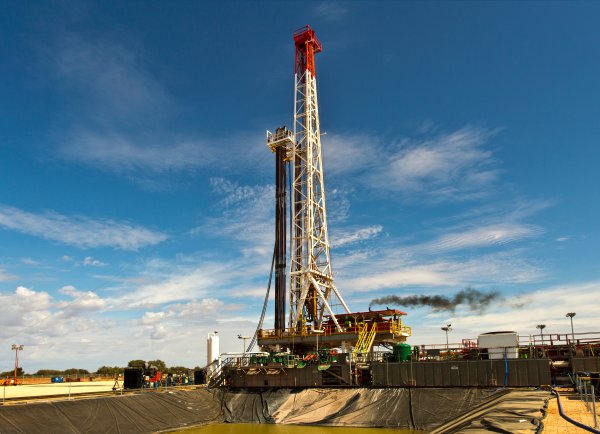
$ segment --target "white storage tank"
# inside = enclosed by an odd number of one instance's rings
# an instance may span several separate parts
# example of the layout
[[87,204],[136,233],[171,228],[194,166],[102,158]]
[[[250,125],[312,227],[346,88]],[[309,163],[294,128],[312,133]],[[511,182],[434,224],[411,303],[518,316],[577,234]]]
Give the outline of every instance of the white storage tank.
[[218,361],[220,356],[220,349],[218,332],[216,331],[208,334],[207,343],[207,376],[211,375],[213,371],[217,370],[217,366],[211,365],[214,361]]
[[488,353],[489,359],[502,359],[506,356],[507,359],[514,359],[518,358],[518,336],[517,332],[511,331],[499,331],[497,332],[491,332],[480,334],[478,337],[478,347],[481,349],[487,349]]

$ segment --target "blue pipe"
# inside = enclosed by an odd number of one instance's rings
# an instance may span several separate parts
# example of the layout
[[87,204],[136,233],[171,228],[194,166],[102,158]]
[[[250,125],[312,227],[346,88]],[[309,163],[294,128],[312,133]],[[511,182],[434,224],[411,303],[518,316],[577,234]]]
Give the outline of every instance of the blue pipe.
[[506,348],[504,354],[505,368],[504,383],[504,387],[507,387],[508,369],[508,364],[506,352]]

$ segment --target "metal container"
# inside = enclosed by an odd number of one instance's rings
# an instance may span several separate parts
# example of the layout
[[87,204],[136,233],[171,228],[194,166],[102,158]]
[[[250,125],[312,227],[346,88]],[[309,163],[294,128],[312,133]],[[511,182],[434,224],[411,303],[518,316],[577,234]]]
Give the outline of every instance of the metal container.
[[398,343],[393,346],[394,361],[398,362],[409,361],[411,360],[412,347],[408,344],[404,343]]
[[124,376],[123,387],[126,389],[138,389],[142,388],[143,384],[143,369],[138,367],[128,367],[124,369]]
[[495,360],[507,358],[508,359],[518,359],[518,348],[519,346],[517,333],[513,331],[500,331],[498,332],[491,332],[478,335],[478,347],[481,349],[487,349],[489,359]]
[[213,333],[209,333],[207,339],[207,376],[211,375],[213,371],[217,369],[217,367],[211,364],[214,362],[219,360],[220,351],[219,344],[219,336],[217,331]]

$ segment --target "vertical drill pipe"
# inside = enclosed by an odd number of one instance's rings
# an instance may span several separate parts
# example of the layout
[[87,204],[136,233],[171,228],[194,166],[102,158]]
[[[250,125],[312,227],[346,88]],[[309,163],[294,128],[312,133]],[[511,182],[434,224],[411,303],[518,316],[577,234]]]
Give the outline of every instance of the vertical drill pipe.
[[278,147],[276,151],[276,207],[275,262],[275,327],[277,334],[281,333],[285,330],[286,290],[286,166],[285,159],[286,150],[282,147]]

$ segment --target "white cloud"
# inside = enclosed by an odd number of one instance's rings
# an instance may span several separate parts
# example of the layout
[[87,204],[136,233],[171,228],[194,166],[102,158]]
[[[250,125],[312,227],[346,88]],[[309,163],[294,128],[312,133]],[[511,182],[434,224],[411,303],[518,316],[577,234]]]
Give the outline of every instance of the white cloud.
[[169,332],[164,325],[160,324],[155,325],[151,327],[150,335],[151,339],[156,340],[161,340],[169,336]]
[[71,262],[75,259],[72,257],[67,255],[63,255],[61,258],[62,261],[69,262]]
[[427,286],[435,286],[456,285],[459,281],[446,270],[446,264],[442,263],[433,263],[435,264],[402,266],[397,269],[390,269],[373,273],[367,272],[356,277],[340,279],[344,283],[339,285],[346,290],[359,292],[368,291],[373,291],[388,288],[406,287],[410,285]]
[[[243,298],[250,297],[264,298],[266,294],[266,286],[261,286],[259,287],[249,287],[251,288],[245,287],[234,291],[230,294],[235,297],[239,297]],[[273,299],[274,290],[271,290],[269,299]]]
[[225,311],[230,310],[223,301],[215,298],[205,298],[198,301],[194,299],[190,302],[182,304],[174,304],[169,307],[169,311],[171,312],[179,318],[190,320],[206,322],[210,322],[222,316],[227,315]]
[[416,259],[402,248],[381,249],[376,252],[363,253],[360,255],[352,254],[352,261],[342,256],[340,260],[336,260],[336,284],[343,293],[370,292],[391,289],[397,290],[411,286],[430,287],[464,287],[470,285],[502,285],[535,282],[543,276],[543,272],[537,266],[522,258],[516,252],[503,252],[483,255],[470,259],[453,259],[446,258],[442,260]]
[[340,247],[356,243],[362,241],[370,239],[376,237],[383,229],[381,225],[374,225],[372,226],[366,227],[355,230],[346,230],[339,233],[334,233],[331,238],[332,240],[332,245],[335,247]]
[[94,311],[103,310],[106,306],[106,301],[102,299],[95,293],[91,291],[78,291],[74,286],[65,286],[59,289],[59,293],[72,297],[72,301],[64,302],[59,302],[55,306],[70,315],[81,312]]
[[90,256],[86,256],[88,257],[85,257],[82,263],[84,266],[88,266],[99,267],[106,266],[107,264]]
[[163,321],[168,317],[168,313],[164,312],[160,311],[162,312],[145,312],[140,321],[142,325],[154,325]]
[[521,335],[538,334],[540,330],[536,330],[536,324],[544,323],[547,327],[545,332],[550,334],[565,333],[570,332],[570,326],[569,319],[565,317],[567,312],[577,312],[574,321],[576,333],[594,331],[597,327],[597,313],[600,308],[600,302],[589,295],[600,293],[600,281],[590,281],[579,283],[565,284],[541,289],[527,294],[529,303],[522,309],[517,309],[501,306],[481,315],[461,315],[454,319],[453,325],[460,325],[463,335],[469,334],[476,335],[482,332],[500,330],[515,330]]
[[145,269],[140,274],[141,279],[137,282],[128,281],[120,291],[120,295],[110,299],[110,306],[115,309],[133,309],[150,308],[178,301],[197,299],[219,288],[226,282],[230,281],[231,277],[235,272],[229,268],[229,264],[203,261],[201,265],[190,266],[178,263],[157,264],[150,262],[146,264]]
[[5,337],[12,331],[17,330],[28,323],[34,322],[38,319],[44,317],[51,304],[51,296],[46,292],[38,292],[19,285],[13,293],[0,293],[0,305],[11,307],[4,310],[0,318],[0,335]]
[[40,262],[27,257],[28,258],[22,258],[21,262],[26,265],[37,266],[35,265],[40,265]]
[[93,219],[82,216],[66,216],[50,211],[43,214],[34,214],[12,207],[0,205],[0,226],[30,235],[36,236],[82,248],[105,247],[113,247],[128,250],[136,250],[144,246],[158,244],[168,238],[166,234],[148,229],[141,226],[135,226],[127,222],[119,222],[109,219]]

